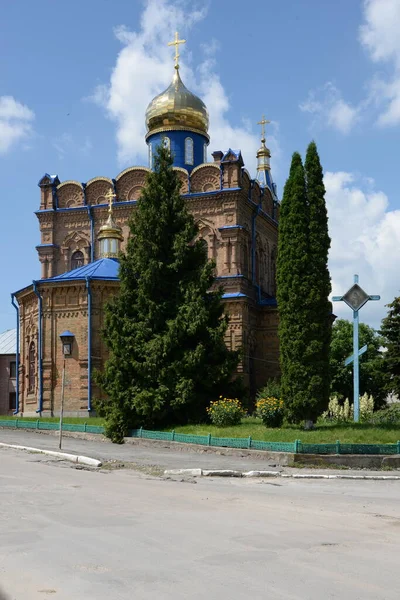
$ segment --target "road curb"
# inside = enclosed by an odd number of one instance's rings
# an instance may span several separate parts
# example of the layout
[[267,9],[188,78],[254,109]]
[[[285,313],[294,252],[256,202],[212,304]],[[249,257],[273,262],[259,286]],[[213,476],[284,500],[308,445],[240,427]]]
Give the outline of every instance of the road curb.
[[96,459],[90,457],[75,455],[67,453],[36,448],[19,445],[8,444],[0,442],[0,447],[13,448],[13,449],[22,450],[38,453],[63,459],[63,460],[67,460],[76,464],[80,464],[93,467],[98,467],[102,466],[102,462]]
[[392,475],[355,475],[333,474],[325,474],[297,473],[293,474],[287,473],[282,473],[278,471],[252,471],[244,472],[229,470],[204,470],[196,468],[194,469],[181,469],[165,470],[164,475],[169,476],[174,475],[178,475],[199,477],[203,476],[208,477],[240,477],[249,478],[253,477],[264,478],[271,477],[275,478],[300,479],[332,479],[355,480],[373,480],[384,481],[391,480],[400,481],[400,476]]

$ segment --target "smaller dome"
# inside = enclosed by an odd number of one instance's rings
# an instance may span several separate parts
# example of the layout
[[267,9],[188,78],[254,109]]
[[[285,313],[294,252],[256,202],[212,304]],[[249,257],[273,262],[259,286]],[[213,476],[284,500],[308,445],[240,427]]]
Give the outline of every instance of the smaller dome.
[[209,118],[207,108],[201,99],[189,91],[184,85],[180,77],[178,67],[176,69],[173,79],[169,87],[151,101],[146,110],[146,122],[147,132],[146,139],[151,135],[160,131],[177,130],[189,130],[197,132],[208,138],[208,134]]
[[100,253],[100,258],[118,258],[120,250],[120,242],[123,240],[122,229],[114,223],[112,216],[112,205],[110,202],[109,215],[106,224],[101,227],[99,231],[98,237]]
[[122,229],[114,223],[111,212],[107,220],[106,224],[101,227],[99,231],[98,238],[99,240],[107,238],[123,240]]

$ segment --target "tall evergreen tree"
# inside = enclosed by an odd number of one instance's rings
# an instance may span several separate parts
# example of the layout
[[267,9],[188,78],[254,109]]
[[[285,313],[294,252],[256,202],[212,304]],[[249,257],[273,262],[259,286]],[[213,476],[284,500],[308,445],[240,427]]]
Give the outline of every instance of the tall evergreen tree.
[[305,413],[308,400],[308,385],[310,374],[305,364],[304,360],[309,342],[308,285],[308,228],[309,224],[304,170],[300,154],[293,154],[289,177],[285,185],[281,206],[279,224],[279,235],[277,265],[277,297],[279,313],[279,326],[281,381],[281,390],[286,406],[288,419],[295,422],[308,417]]
[[390,393],[395,393],[400,399],[400,296],[394,299],[388,306],[389,309],[388,314],[382,321],[380,332],[384,339],[384,345],[386,348],[384,355],[384,369],[387,376],[387,380],[386,391]]
[[289,177],[285,186],[280,215],[277,278],[277,296],[280,319],[279,331],[282,380],[282,392],[286,403],[288,419],[293,422],[314,421],[327,405],[329,398],[329,358],[331,327],[330,315],[331,307],[328,298],[331,288],[327,263],[330,244],[322,170],[315,143],[308,146],[305,170],[298,152],[293,155]]
[[315,142],[309,144],[306,155],[305,166],[309,223],[309,251],[308,266],[310,325],[310,343],[308,349],[308,359],[312,364],[312,375],[308,384],[309,403],[314,409],[310,412],[316,417],[328,407],[330,387],[329,364],[331,333],[332,329],[330,316],[332,312],[329,296],[331,292],[331,281],[328,266],[328,256],[330,245],[330,239],[328,231],[328,219],[325,198],[325,189],[323,179],[323,172]]
[[209,291],[215,280],[213,263],[208,261],[201,241],[194,242],[198,230],[180,194],[180,184],[167,149],[159,148],[154,160],[154,171],[150,173],[130,223],[131,236],[120,262],[120,289],[118,295],[107,305],[103,337],[111,354],[102,373],[98,373],[97,380],[109,399],[100,404],[100,412],[105,415],[107,434],[115,441],[120,441],[131,426],[153,426],[205,417],[205,409],[210,400],[226,392],[238,362],[238,353],[228,350],[223,339],[229,322],[223,314],[222,290]]

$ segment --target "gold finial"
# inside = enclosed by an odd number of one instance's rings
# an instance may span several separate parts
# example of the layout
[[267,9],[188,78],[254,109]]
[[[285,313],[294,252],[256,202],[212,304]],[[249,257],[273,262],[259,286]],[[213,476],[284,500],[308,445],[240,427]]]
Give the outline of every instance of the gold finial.
[[116,194],[110,189],[106,195],[105,196],[105,197],[108,201],[109,207],[108,211],[111,216],[112,212],[112,204],[115,197],[116,199]]
[[265,115],[263,115],[262,118],[263,119],[256,124],[261,124],[262,130],[261,134],[262,136],[262,140],[261,138],[262,143],[265,143],[265,125],[270,123],[270,121],[265,119]]
[[175,32],[175,37],[174,41],[168,43],[168,46],[175,46],[175,58],[174,56],[175,64],[175,69],[179,70],[179,64],[178,62],[180,54],[179,53],[179,45],[182,44],[186,43],[186,40],[179,40],[179,37],[178,32]]

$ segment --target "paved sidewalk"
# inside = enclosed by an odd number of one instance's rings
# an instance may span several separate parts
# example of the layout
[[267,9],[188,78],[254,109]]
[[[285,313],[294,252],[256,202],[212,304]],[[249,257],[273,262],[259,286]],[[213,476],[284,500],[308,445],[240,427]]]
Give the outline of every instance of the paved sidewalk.
[[[102,462],[113,461],[131,462],[141,466],[156,466],[163,470],[174,469],[187,469],[198,468],[206,470],[218,469],[223,470],[227,469],[240,471],[263,470],[272,470],[291,473],[315,473],[336,474],[342,472],[347,474],[360,473],[369,475],[390,473],[398,474],[400,471],[349,470],[281,467],[271,459],[271,454],[267,459],[261,458],[259,453],[254,456],[226,455],[223,448],[213,452],[201,451],[180,445],[178,449],[172,448],[162,442],[152,442],[129,444],[117,445],[107,441],[87,440],[69,437],[64,437],[62,451],[74,454],[80,454],[101,460]],[[0,442],[25,445],[48,450],[58,450],[58,432],[49,434],[20,430],[13,430],[0,428]]]

